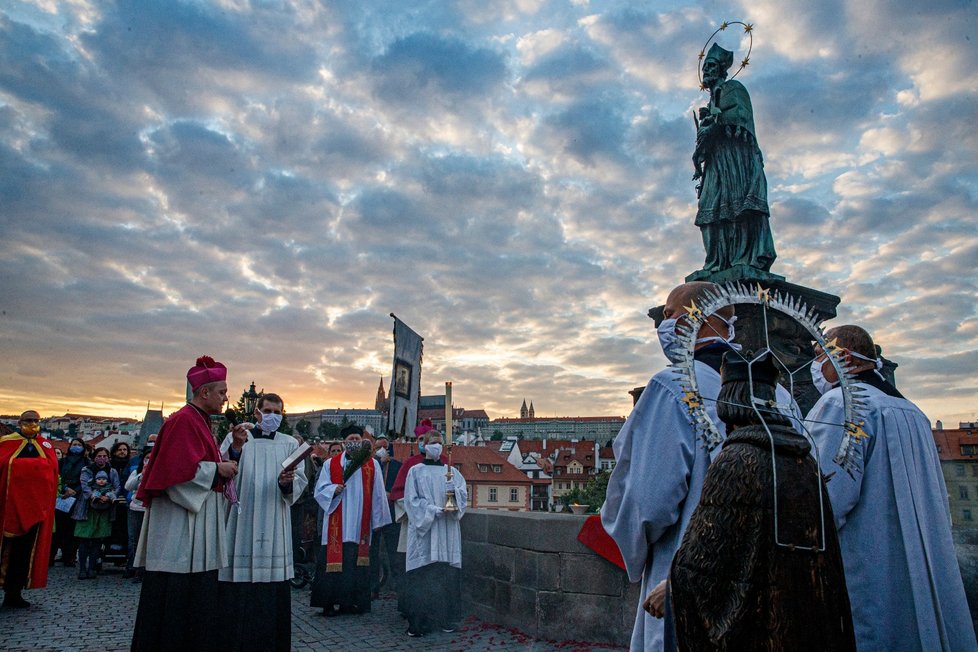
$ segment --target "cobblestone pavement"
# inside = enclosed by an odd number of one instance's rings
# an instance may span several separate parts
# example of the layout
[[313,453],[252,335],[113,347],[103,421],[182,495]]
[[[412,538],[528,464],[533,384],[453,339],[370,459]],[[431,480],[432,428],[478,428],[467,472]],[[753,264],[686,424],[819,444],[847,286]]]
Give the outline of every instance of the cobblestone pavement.
[[[140,587],[122,578],[120,570],[107,570],[97,580],[78,582],[74,568],[64,568],[60,564],[50,570],[47,589],[24,591],[24,597],[33,604],[30,609],[0,609],[0,649],[12,652],[35,651],[109,652],[128,650]],[[373,652],[400,650],[463,651],[476,650],[544,652],[557,649],[564,652],[620,649],[571,641],[540,641],[514,630],[467,618],[455,633],[434,633],[418,639],[406,636],[406,622],[397,614],[395,597],[391,594],[374,601],[371,613],[358,616],[321,617],[320,610],[308,607],[308,590],[294,590],[292,608],[293,649],[300,652],[343,651],[369,650]]]

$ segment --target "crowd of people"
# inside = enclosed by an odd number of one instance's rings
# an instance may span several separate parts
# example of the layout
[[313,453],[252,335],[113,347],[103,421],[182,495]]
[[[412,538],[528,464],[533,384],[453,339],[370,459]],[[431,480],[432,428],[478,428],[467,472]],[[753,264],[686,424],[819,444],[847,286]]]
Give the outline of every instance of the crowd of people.
[[[236,650],[289,650],[291,646],[291,589],[296,553],[310,527],[318,529],[315,577],[309,602],[327,617],[367,613],[383,587],[396,592],[409,637],[422,636],[436,629],[453,632],[457,622],[461,558],[460,520],[466,509],[466,482],[457,469],[449,479],[441,436],[427,421],[415,429],[420,453],[401,463],[393,459],[390,440],[353,424],[341,430],[342,441],[305,448],[301,437],[279,433],[285,403],[279,395],[267,392],[258,400],[253,423],[236,424],[219,445],[210,430],[210,416],[221,414],[227,397],[226,367],[204,356],[187,373],[194,398],[170,417],[136,456],[125,443],[93,448],[74,438],[60,459],[53,445],[39,434],[39,414],[24,412],[17,430],[0,437],[0,517],[3,525],[0,566],[5,608],[28,608],[22,589],[45,587],[49,565],[78,566],[78,580],[94,579],[115,553],[126,577],[142,584],[132,641],[132,650],[197,650],[213,646],[215,632],[221,632],[221,648]],[[445,510],[449,492],[454,493],[454,506]],[[247,617],[260,604],[261,618]]]

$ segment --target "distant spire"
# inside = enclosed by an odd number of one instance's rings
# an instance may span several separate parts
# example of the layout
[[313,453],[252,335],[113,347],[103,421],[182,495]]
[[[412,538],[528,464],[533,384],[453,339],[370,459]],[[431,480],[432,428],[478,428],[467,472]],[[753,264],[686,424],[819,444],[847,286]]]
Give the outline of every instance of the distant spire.
[[524,419],[528,418],[529,412],[525,399],[524,397],[520,411],[520,419]]
[[381,375],[379,385],[375,401],[375,408],[377,411],[384,412],[387,408],[387,395],[384,388],[383,378]]
[[535,418],[535,412],[532,400],[531,401],[528,412],[528,418],[533,419]]

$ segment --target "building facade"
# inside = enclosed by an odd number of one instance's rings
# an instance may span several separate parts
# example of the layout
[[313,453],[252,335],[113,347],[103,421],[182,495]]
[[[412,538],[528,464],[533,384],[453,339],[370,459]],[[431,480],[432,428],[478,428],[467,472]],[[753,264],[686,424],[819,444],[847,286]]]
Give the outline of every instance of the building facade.
[[940,458],[947,491],[953,527],[957,529],[969,529],[978,528],[978,423],[970,422],[961,422],[958,429],[933,429],[933,435]]
[[595,441],[605,443],[615,438],[625,421],[625,417],[605,416],[601,417],[576,417],[500,418],[489,422],[488,429],[492,435],[499,435],[503,440],[512,437],[527,439],[571,439]]

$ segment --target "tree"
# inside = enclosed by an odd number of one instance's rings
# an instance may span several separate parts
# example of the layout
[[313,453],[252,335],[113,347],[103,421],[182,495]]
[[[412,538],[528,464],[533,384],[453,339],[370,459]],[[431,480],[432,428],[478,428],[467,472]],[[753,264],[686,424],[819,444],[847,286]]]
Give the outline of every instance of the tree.
[[491,440],[494,441],[500,441],[504,438],[504,433],[500,430],[496,429],[498,430],[494,430],[491,436]]
[[326,421],[320,423],[318,429],[318,433],[325,439],[329,440],[338,439],[339,435],[340,429],[336,424]]
[[589,505],[588,513],[597,513],[600,509],[605,500],[610,473],[606,470],[592,477],[582,488],[576,488],[565,494],[561,498],[565,505],[576,504]]
[[295,426],[295,430],[302,436],[306,438],[309,436],[311,428],[311,423],[303,418],[298,421]]

